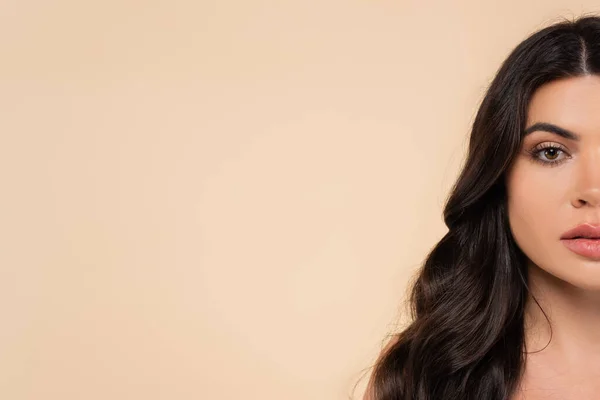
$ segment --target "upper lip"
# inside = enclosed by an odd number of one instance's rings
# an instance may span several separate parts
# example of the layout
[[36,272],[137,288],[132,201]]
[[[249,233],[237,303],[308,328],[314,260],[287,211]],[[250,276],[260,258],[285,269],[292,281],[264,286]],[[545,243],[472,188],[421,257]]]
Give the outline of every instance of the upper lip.
[[560,239],[571,239],[579,237],[586,238],[600,238],[600,224],[592,224],[586,223],[577,226],[574,228],[563,233]]

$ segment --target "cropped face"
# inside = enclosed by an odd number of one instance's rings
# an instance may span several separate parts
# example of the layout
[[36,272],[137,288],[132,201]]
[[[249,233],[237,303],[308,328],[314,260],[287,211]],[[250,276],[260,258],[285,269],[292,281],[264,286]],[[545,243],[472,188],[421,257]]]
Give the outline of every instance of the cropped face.
[[[600,240],[592,237],[600,237],[600,76],[586,76],[553,81],[539,88],[534,94],[529,105],[526,128],[527,133],[522,142],[520,151],[507,175],[508,212],[511,231],[518,245],[533,264],[550,274],[577,287],[594,290],[600,289]],[[592,230],[577,236],[590,236],[590,238],[565,240],[560,238],[568,231],[581,224],[597,225],[599,231]]]

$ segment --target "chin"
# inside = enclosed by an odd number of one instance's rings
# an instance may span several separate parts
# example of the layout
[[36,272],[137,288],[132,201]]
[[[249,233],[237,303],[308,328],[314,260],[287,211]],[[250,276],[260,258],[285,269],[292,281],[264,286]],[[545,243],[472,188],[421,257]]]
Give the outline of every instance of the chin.
[[600,292],[600,261],[589,260],[575,255],[568,260],[556,258],[551,264],[545,264],[549,267],[539,267],[533,264],[529,271],[530,277],[530,282],[535,279],[537,286],[542,281],[552,286],[575,288],[588,291],[596,291]]

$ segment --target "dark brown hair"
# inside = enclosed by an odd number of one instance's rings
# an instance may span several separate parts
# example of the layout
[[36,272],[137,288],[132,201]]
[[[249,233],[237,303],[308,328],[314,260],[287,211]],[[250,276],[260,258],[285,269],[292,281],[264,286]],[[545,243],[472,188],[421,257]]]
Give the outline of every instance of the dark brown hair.
[[470,134],[468,152],[464,166],[448,197],[443,212],[444,221],[449,230],[427,255],[411,290],[410,299],[412,322],[397,335],[397,339],[380,357],[371,377],[370,397],[374,400],[508,400],[514,395],[524,371],[526,350],[524,339],[524,310],[529,292],[525,256],[515,242],[509,227],[504,177],[521,145],[529,101],[535,90],[546,83],[557,79],[600,73],[600,17],[588,15],[571,20],[564,19],[532,34],[514,48],[500,67],[488,88],[476,115]]

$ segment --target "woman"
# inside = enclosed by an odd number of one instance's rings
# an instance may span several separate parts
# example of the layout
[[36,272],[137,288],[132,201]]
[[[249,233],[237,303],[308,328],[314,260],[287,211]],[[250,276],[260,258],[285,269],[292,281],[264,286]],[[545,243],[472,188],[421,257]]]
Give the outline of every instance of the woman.
[[412,289],[413,322],[386,347],[375,366],[365,397],[369,400],[479,400],[600,399],[600,218],[600,17],[586,16],[570,21],[562,21],[534,33],[515,48],[502,65],[485,95],[472,127],[466,163],[445,205],[444,219],[449,230],[428,255]]

